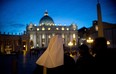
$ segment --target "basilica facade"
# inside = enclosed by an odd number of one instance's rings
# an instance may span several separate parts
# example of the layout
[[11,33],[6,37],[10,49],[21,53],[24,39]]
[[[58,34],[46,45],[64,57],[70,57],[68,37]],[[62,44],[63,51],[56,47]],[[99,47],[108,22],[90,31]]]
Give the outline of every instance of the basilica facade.
[[73,45],[74,46],[76,46],[78,43],[78,33],[77,26],[76,24],[72,24],[69,26],[63,26],[60,24],[61,25],[57,25],[55,24],[53,19],[49,16],[47,11],[45,11],[44,15],[40,20],[38,25],[37,26],[32,23],[28,24],[26,27],[26,31],[24,31],[24,34],[16,35],[11,34],[7,33],[9,34],[3,33],[5,34],[0,33],[0,51],[4,53],[4,52],[9,51],[16,51],[23,50],[30,51],[30,49],[37,48],[46,48],[48,45],[51,37],[55,36],[56,35],[61,35],[64,41],[63,42],[65,46],[70,46],[68,45],[70,41]]
[[71,42],[74,44],[72,45],[77,45],[78,39],[78,35],[77,26],[76,24],[72,24],[69,26],[64,26],[60,25],[56,26],[56,25],[51,17],[49,16],[47,10],[44,14],[44,16],[40,19],[39,24],[40,25],[36,26],[35,25],[31,23],[27,26],[26,31],[26,32],[29,36],[30,47],[32,48],[41,47],[47,47],[49,43],[51,37],[55,35],[61,35],[64,41],[64,45],[67,46],[68,46],[68,43]]

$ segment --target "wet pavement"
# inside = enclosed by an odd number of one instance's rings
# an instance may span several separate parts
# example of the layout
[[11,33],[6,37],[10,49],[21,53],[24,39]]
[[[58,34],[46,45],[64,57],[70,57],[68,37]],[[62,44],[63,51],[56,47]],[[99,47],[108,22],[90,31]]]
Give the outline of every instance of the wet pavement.
[[16,54],[2,55],[0,55],[0,74],[33,74],[33,72],[36,67],[36,63],[35,63],[39,56],[40,55],[34,55],[36,54],[31,55],[28,53],[24,53],[22,54],[16,55]]

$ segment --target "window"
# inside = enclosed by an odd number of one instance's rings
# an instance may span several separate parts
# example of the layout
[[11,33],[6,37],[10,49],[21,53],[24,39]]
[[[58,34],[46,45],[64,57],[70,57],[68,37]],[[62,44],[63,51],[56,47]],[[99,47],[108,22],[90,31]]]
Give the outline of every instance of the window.
[[42,30],[45,30],[44,26],[43,28],[42,26]]
[[33,35],[30,35],[30,40],[34,39],[33,38]]
[[66,29],[69,30],[69,28]]
[[64,38],[64,34],[62,34],[62,38]]
[[73,34],[73,38],[75,38],[75,34]]
[[39,46],[37,42],[37,48]]
[[50,34],[48,37],[49,38],[51,38]]
[[39,28],[37,28],[37,31],[39,31]]
[[56,28],[56,30],[59,30],[59,28]]
[[62,30],[64,30],[64,27],[62,27]]
[[97,32],[98,30],[98,26],[96,24],[95,29]]
[[51,28],[48,28],[49,31]]
[[52,36],[56,35],[54,34],[53,32]]
[[45,39],[45,35],[43,33],[42,38],[43,39]]

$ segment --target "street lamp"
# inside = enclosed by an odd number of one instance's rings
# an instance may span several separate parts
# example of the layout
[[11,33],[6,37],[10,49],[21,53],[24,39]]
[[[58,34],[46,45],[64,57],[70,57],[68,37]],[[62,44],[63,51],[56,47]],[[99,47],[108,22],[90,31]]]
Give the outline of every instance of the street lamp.
[[110,45],[110,41],[107,41],[107,45]]
[[93,40],[90,36],[87,40],[87,43],[91,43],[89,44],[93,43]]
[[70,57],[72,55],[71,52],[71,48],[73,45],[74,44],[70,41],[68,44],[69,47],[70,45]]
[[88,41],[86,42],[90,44],[90,49],[91,47],[91,42],[92,44],[94,40],[90,37],[85,41]]

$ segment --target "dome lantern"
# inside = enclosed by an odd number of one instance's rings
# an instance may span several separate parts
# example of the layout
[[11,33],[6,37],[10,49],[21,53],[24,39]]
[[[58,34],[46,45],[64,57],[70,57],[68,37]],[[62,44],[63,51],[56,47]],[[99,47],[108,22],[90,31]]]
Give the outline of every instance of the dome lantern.
[[49,16],[48,17],[48,13],[47,10],[46,10],[43,17],[40,19],[39,25],[42,26],[54,26],[54,22],[52,18]]
[[47,9],[44,14],[44,16],[48,16],[48,14]]

